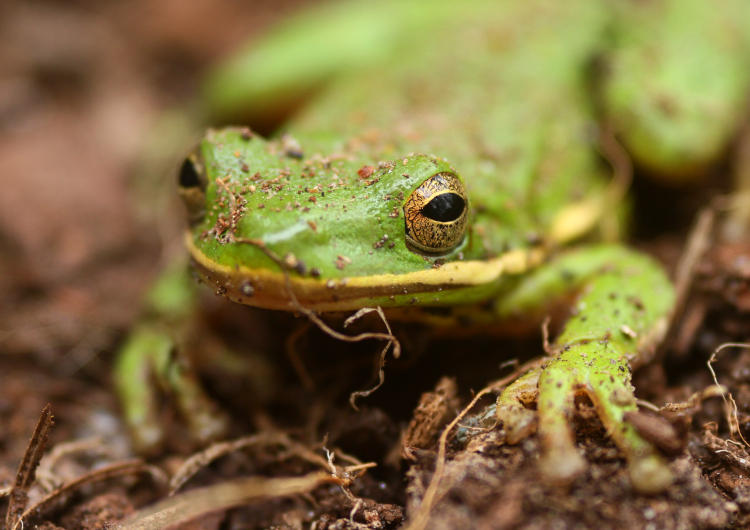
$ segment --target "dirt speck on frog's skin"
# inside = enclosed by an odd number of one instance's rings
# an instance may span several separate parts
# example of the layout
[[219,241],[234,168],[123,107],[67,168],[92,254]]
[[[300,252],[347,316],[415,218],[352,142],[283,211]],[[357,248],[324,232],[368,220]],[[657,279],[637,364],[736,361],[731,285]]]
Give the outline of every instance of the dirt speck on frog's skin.
[[334,263],[337,269],[342,270],[347,266],[351,264],[352,260],[349,258],[345,256],[341,255],[337,255],[336,259],[335,259]]

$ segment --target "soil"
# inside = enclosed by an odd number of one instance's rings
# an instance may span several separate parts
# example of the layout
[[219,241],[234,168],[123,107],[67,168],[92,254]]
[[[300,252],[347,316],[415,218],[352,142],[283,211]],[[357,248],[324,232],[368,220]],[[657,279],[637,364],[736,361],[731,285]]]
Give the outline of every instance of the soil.
[[[149,165],[148,156],[169,111],[190,105],[209,66],[300,6],[300,0],[237,2],[226,0],[100,2],[48,1],[0,3],[0,265],[0,508],[10,527],[27,508],[23,523],[46,528],[105,528],[167,498],[174,512],[192,507],[198,515],[183,528],[396,528],[424,517],[425,528],[744,528],[750,524],[750,351],[739,347],[719,350],[712,374],[705,363],[722,343],[745,340],[749,333],[748,241],[717,239],[715,230],[704,234],[706,250],[659,362],[637,371],[634,380],[639,398],[658,406],[631,420],[669,456],[676,481],[665,493],[647,496],[632,491],[621,453],[611,443],[588,402],[581,400],[575,420],[579,446],[591,465],[585,474],[566,487],[546,483],[536,468],[540,448],[534,435],[517,445],[505,445],[501,428],[489,428],[466,438],[457,428],[447,435],[445,460],[440,463],[440,434],[480,389],[514,371],[509,359],[525,362],[542,352],[540,336],[519,339],[434,337],[427,329],[399,328],[403,357],[387,358],[385,384],[352,407],[347,396],[372,385],[382,343],[337,343],[298,318],[233,306],[209,293],[198,326],[206,332],[198,348],[206,386],[232,419],[230,440],[203,449],[190,440],[172,402],[165,398],[161,415],[170,437],[161,451],[143,459],[133,454],[112,387],[111,368],[115,354],[140,314],[143,296],[163,265],[179,252],[179,236],[184,216],[173,195],[172,180]],[[680,262],[695,212],[726,184],[712,184],[681,191],[642,181],[635,185],[635,244],[658,256],[673,271]],[[240,353],[251,377],[219,375],[215,360],[226,348]],[[436,469],[442,474],[438,488],[428,494]],[[479,411],[493,400],[487,395],[472,410]],[[185,495],[194,490],[204,493],[199,502]]]

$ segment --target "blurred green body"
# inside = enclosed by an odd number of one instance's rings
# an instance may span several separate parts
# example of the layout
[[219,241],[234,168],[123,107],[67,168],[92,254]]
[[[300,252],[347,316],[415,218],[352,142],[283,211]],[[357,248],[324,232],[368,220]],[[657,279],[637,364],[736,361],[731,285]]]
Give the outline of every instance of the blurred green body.
[[678,182],[699,175],[726,153],[732,139],[747,116],[750,79],[750,4],[744,0],[723,0],[718,2],[672,0],[651,2],[616,2],[617,24],[612,25],[607,62],[608,73],[601,94],[602,108],[632,156],[642,167]]
[[[546,452],[544,470],[550,477],[568,481],[583,469],[567,423],[576,391],[588,393],[629,462],[633,483],[642,491],[656,491],[668,485],[672,476],[659,454],[622,419],[625,412],[636,408],[629,368],[649,359],[665,330],[673,299],[671,284],[655,262],[621,246],[602,244],[560,250],[575,241],[596,238],[617,210],[606,167],[597,154],[596,127],[602,117],[610,123],[635,160],[654,172],[675,178],[695,172],[718,158],[738,126],[748,86],[750,3],[724,1],[725,11],[700,1],[666,2],[392,2],[333,5],[290,22],[219,72],[209,86],[209,107],[224,112],[242,101],[245,114],[258,115],[315,92],[297,116],[282,128],[285,135],[267,140],[238,127],[209,131],[189,159],[189,171],[180,178],[193,221],[186,239],[195,268],[205,281],[234,301],[271,309],[341,311],[376,305],[395,308],[394,315],[407,318],[427,317],[421,308],[438,305],[454,308],[452,316],[482,324],[542,311],[550,304],[575,292],[581,294],[546,366],[527,374],[499,398],[498,414],[511,439],[533,431],[534,413],[521,404],[520,393],[530,387],[537,393],[539,430]],[[417,251],[405,241],[404,203],[426,178],[438,173],[456,174],[465,184],[469,211],[467,233],[455,247],[438,255]],[[130,419],[137,429],[147,424],[142,399]],[[120,386],[148,390],[128,376],[132,369],[119,371]],[[136,358],[143,350],[130,345],[124,357]],[[601,71],[592,76],[596,59]]]

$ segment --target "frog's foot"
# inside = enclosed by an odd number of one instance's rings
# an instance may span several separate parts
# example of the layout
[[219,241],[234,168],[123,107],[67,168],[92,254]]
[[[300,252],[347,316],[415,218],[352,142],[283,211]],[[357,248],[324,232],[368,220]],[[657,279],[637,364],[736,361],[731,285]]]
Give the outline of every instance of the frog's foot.
[[134,448],[138,453],[153,453],[160,449],[165,439],[165,430],[159,418],[157,387],[172,398],[190,433],[196,443],[202,444],[220,437],[226,433],[229,423],[228,418],[204,392],[187,359],[175,354],[175,344],[169,333],[155,325],[141,324],[130,336],[120,350],[115,370],[115,382],[122,405],[126,422],[131,432]]
[[511,295],[504,297],[497,307],[500,315],[512,315],[514,310],[537,308],[541,299],[579,292],[573,312],[552,346],[555,355],[540,369],[530,372],[514,383],[499,397],[497,409],[509,442],[516,442],[534,430],[533,410],[528,406],[536,391],[538,430],[543,452],[541,466],[546,476],[561,483],[568,483],[585,469],[586,463],[576,448],[570,422],[575,412],[575,396],[583,393],[591,399],[608,433],[626,456],[631,482],[637,490],[644,492],[661,491],[671,483],[672,477],[667,465],[654,447],[640,436],[625,419],[625,413],[636,409],[629,363],[648,363],[664,333],[674,298],[671,286],[660,267],[646,257],[623,247],[602,245],[564,253],[526,277]]
[[[583,392],[592,400],[607,431],[626,456],[631,483],[639,492],[650,493],[661,491],[671,483],[672,475],[667,464],[654,447],[642,438],[624,418],[625,413],[637,409],[630,379],[630,371],[625,358],[612,356],[607,338],[563,346],[559,356],[550,360],[544,368],[530,372],[509,386],[498,399],[497,413],[506,431],[506,441],[516,443],[535,430],[537,420],[543,455],[539,466],[543,474],[555,483],[567,484],[586,469],[586,462],[576,448],[570,422],[575,411],[575,396]],[[525,406],[535,396],[538,406],[537,414]]]

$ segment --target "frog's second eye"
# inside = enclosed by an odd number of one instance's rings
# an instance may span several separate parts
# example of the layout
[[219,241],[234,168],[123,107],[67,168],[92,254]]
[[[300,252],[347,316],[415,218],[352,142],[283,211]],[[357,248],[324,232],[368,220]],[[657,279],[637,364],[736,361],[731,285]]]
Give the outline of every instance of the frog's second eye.
[[183,188],[200,187],[201,183],[201,179],[194,161],[189,157],[183,161],[178,174],[179,186]]
[[184,160],[178,172],[178,183],[180,195],[187,208],[189,220],[191,224],[199,222],[203,217],[205,213],[205,198],[206,180],[202,172],[202,168],[197,160],[191,155]]
[[409,196],[404,205],[406,242],[412,247],[429,254],[446,253],[458,246],[462,241],[465,235],[468,212],[468,202],[462,182],[456,175],[446,172],[433,175],[427,179]]

